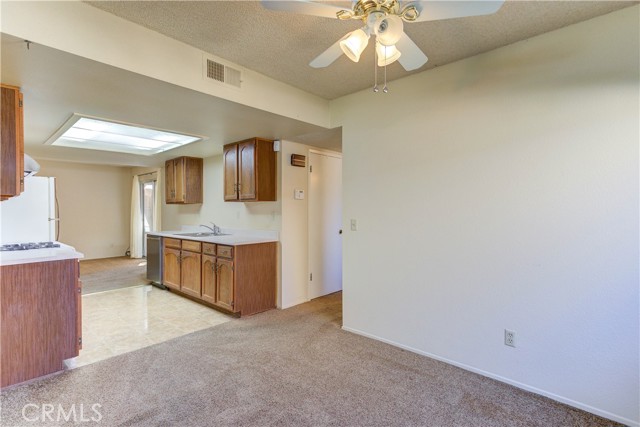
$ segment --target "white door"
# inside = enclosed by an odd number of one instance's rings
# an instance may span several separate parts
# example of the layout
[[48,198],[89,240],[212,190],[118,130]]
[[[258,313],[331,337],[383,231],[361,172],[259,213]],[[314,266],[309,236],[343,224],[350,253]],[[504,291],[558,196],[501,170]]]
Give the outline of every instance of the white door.
[[342,252],[341,225],[342,209],[341,203],[342,173],[342,158],[310,152],[309,159],[309,188],[308,192],[309,222],[309,260],[310,276],[308,297],[311,299],[342,290]]

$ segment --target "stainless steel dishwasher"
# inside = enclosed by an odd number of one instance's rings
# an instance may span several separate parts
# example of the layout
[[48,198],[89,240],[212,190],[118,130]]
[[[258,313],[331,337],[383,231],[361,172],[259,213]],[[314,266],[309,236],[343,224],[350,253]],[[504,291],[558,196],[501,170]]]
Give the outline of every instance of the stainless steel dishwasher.
[[163,269],[162,254],[162,237],[148,234],[146,242],[147,256],[147,279],[154,285],[162,289],[167,289],[162,283],[162,273]]

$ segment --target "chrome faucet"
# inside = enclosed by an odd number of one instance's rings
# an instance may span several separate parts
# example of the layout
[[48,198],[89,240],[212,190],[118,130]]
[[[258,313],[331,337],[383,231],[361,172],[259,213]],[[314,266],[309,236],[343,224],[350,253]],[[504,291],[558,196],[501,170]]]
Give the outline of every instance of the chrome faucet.
[[217,225],[212,222],[211,223],[213,226],[214,227],[210,227],[206,225],[202,224],[199,225],[202,227],[204,227],[212,231],[214,235],[218,235],[221,234],[221,229]]

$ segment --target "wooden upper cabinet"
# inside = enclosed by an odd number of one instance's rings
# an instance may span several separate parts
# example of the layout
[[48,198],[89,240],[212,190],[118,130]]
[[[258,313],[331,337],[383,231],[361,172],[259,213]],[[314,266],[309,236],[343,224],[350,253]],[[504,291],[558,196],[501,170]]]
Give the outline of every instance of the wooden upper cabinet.
[[276,153],[273,149],[273,141],[259,138],[253,138],[248,140],[242,141],[224,146],[223,156],[224,160],[224,201],[276,201]]
[[24,188],[24,161],[23,110],[23,95],[17,87],[0,84],[1,93],[0,96],[0,113],[1,117],[0,136],[0,200],[5,200],[9,198],[20,194]]
[[237,191],[238,169],[237,144],[225,145],[223,150],[224,186],[224,201],[234,201],[238,199]]
[[238,180],[239,200],[256,200],[256,171],[257,167],[256,162],[256,145],[252,140],[238,144],[238,172],[239,176]]
[[180,157],[165,161],[165,193],[166,203],[171,204],[191,204],[202,203],[203,197],[203,158]]

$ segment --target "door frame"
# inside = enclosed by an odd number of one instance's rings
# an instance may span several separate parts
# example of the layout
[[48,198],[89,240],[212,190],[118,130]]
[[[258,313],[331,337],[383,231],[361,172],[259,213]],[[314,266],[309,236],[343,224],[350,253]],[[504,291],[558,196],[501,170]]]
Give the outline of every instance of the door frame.
[[[340,159],[342,162],[343,158],[342,153],[333,151],[313,148],[309,148],[308,152],[309,156],[309,160],[307,170],[307,205],[310,206],[311,190],[311,181],[310,174],[312,173],[310,169],[311,165],[311,154],[320,155]],[[307,300],[311,300],[310,288],[311,286],[311,239],[310,208],[308,208],[307,219],[307,234],[308,238],[307,257],[307,284],[306,288],[307,294]],[[340,203],[341,213],[340,220],[341,226],[343,226],[342,221],[342,192],[343,186],[341,177],[340,188],[340,194],[341,192]],[[342,266],[341,268],[341,275],[342,273]],[[342,248],[342,241],[341,246]]]
[[[154,172],[149,174],[138,175],[139,184],[140,204],[140,218],[142,223],[141,227],[142,235],[142,256],[146,257],[147,253],[146,240],[146,233],[144,225],[145,215],[144,190],[145,185],[149,183],[153,183],[153,202],[151,207],[152,215],[156,215],[155,203],[157,203],[156,198],[158,194],[157,187],[159,185],[158,174]],[[149,177],[142,178],[146,175]]]

